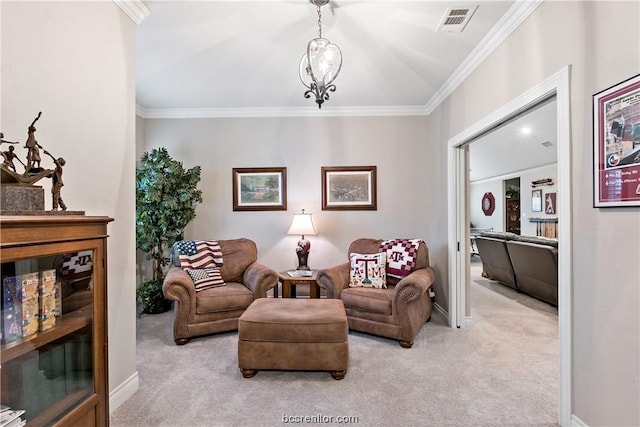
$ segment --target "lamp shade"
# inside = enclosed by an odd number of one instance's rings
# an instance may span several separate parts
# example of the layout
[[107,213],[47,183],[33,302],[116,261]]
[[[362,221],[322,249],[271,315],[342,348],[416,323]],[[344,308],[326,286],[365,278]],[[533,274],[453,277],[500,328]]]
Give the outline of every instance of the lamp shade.
[[318,234],[313,224],[312,215],[308,213],[304,213],[304,209],[300,214],[294,214],[292,222],[287,234],[292,235],[316,235]]

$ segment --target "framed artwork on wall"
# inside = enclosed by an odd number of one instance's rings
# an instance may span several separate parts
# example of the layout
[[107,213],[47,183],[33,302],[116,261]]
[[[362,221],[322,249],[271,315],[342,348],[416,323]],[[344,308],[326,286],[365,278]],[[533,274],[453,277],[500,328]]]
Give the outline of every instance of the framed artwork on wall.
[[232,172],[233,194],[233,211],[256,211],[287,210],[286,167],[275,167],[273,168],[233,168]]
[[542,190],[540,189],[534,189],[533,191],[532,189],[531,210],[533,212],[542,212]]
[[545,213],[548,214],[556,214],[556,193],[554,192],[550,192],[545,194]]
[[346,166],[344,167],[322,167],[322,210],[377,210],[377,166]]
[[485,216],[491,216],[495,210],[495,198],[492,193],[493,192],[488,192],[483,195],[481,202],[482,206],[482,210]]
[[640,74],[625,81],[593,95],[593,148],[594,166],[593,203],[594,207],[640,206]]

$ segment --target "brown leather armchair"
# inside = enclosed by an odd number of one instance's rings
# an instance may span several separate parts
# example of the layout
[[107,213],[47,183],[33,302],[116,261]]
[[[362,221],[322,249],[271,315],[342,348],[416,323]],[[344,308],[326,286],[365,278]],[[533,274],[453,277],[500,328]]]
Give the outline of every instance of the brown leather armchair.
[[[317,278],[318,285],[327,292],[327,297],[343,300],[350,329],[397,340],[403,348],[411,348],[413,341],[423,324],[429,320],[432,312],[432,301],[428,290],[435,280],[435,271],[429,265],[428,249],[425,243],[421,242],[418,249],[415,267],[412,272],[401,280],[387,275],[387,289],[349,287],[350,275],[350,262],[318,271]],[[383,240],[379,239],[362,238],[352,242],[347,254],[356,253],[367,254],[376,253]]]
[[221,274],[226,285],[196,292],[192,279],[180,266],[180,261],[174,245],[172,252],[172,265],[165,278],[163,285],[163,291],[166,298],[175,301],[174,339],[177,345],[184,345],[193,337],[238,329],[238,318],[255,299],[267,297],[267,291],[278,284],[278,276],[275,271],[257,262],[257,248],[253,241],[243,238],[231,240],[218,240],[222,252],[223,262]]

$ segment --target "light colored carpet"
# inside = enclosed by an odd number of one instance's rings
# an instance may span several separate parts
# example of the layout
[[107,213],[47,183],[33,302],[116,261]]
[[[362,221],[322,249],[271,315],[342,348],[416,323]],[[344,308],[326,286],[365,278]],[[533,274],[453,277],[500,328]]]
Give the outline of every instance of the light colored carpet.
[[327,422],[328,418],[309,418],[307,424],[338,425],[336,416],[357,417],[357,424],[364,426],[556,426],[558,417],[558,354],[557,309],[519,294],[493,282],[476,276],[472,289],[474,327],[460,330],[448,328],[437,314],[421,330],[412,349],[403,349],[394,341],[355,332],[350,332],[350,365],[346,377],[340,381],[333,380],[327,372],[308,372],[261,371],[251,379],[243,378],[237,367],[237,331],[195,339],[184,346],[175,346],[172,336],[173,312],[156,315],[143,315],[137,322],[137,362],[140,384],[139,391],[115,411],[111,418],[112,427],[155,426],[281,426],[288,416],[333,417],[333,423]]

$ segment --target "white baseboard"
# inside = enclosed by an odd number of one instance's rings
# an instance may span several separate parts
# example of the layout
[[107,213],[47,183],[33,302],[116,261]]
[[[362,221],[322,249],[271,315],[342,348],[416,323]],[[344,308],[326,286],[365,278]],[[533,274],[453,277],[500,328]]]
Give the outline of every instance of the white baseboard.
[[462,326],[462,328],[469,328],[473,327],[473,318],[470,316],[466,316],[464,319],[464,323]]
[[433,305],[434,308],[436,312],[437,312],[443,317],[447,324],[449,324],[449,317],[447,311],[442,308],[437,302],[434,302]]
[[[445,310],[436,302],[434,302],[433,306],[435,310],[436,311],[442,316],[447,323],[447,324],[451,325],[449,321],[449,316],[446,310]],[[473,325],[473,318],[470,316],[466,316],[468,317],[465,317],[463,325],[461,325],[461,328],[471,328]],[[456,326],[451,326],[454,327]]]
[[138,391],[139,385],[139,380],[137,370],[134,374],[113,390],[109,395],[109,409],[110,415],[121,405],[127,400],[134,394]]
[[587,427],[589,426],[574,414],[571,416],[570,425],[572,427]]

